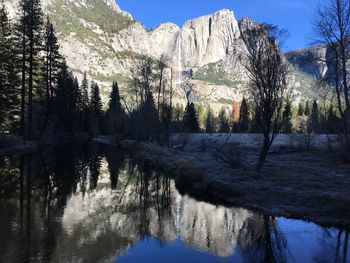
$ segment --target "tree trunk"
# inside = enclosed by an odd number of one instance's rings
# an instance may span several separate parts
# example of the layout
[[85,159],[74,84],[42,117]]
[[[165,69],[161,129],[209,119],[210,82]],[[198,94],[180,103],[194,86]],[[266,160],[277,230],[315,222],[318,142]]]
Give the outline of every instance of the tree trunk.
[[25,110],[26,90],[25,84],[26,76],[26,43],[25,30],[26,32],[25,25],[23,29],[22,44],[22,76],[21,99],[21,108],[20,135],[26,138],[25,129]]
[[260,171],[264,164],[266,160],[269,150],[271,144],[270,143],[270,137],[269,133],[264,133],[264,139],[262,148],[259,155],[259,158],[256,169],[258,170],[256,171]]
[[28,88],[29,86],[28,95],[28,133],[29,137],[32,137],[33,135],[32,125],[33,123],[33,41],[32,36],[30,40],[29,61],[29,81]]

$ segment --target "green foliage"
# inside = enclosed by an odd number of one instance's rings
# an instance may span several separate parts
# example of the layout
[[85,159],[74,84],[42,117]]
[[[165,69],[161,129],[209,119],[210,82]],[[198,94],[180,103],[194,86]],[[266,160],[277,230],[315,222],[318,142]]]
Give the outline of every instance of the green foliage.
[[54,112],[55,116],[55,124],[56,128],[60,131],[67,132],[72,132],[76,130],[77,126],[77,121],[79,110],[78,104],[79,96],[79,87],[75,81],[72,73],[68,69],[67,65],[64,62],[59,73],[57,83],[57,88],[55,100],[55,108]]
[[305,111],[302,103],[303,102],[299,102],[298,107],[298,116],[303,116]]
[[119,91],[118,84],[117,82],[113,82],[112,87],[112,91],[110,96],[109,105],[109,109],[117,110],[121,110],[120,96]]
[[58,75],[63,59],[59,52],[59,48],[58,41],[55,30],[49,18],[47,18],[44,31],[44,74],[46,93],[47,101],[53,97],[55,93],[55,88],[57,84],[57,79]]
[[88,89],[89,89],[88,84],[87,75],[85,71],[83,77],[83,78],[81,86],[82,102],[81,109],[84,111],[86,111],[88,108],[90,104]]
[[17,81],[17,77],[15,71],[15,60],[15,49],[14,51],[15,43],[13,37],[13,30],[9,20],[5,6],[2,1],[0,8],[0,131],[10,130],[15,124],[16,120],[16,115],[18,108],[18,99],[16,87]]
[[101,99],[99,86],[94,82],[92,82],[91,86],[90,103],[90,109],[93,113],[94,112],[99,115],[102,114],[102,101]]
[[292,132],[292,113],[292,107],[290,101],[287,101],[287,102],[284,108],[283,115],[283,124],[282,131],[287,134],[291,134]]
[[196,109],[199,125],[199,126],[201,130],[205,130],[206,118],[207,114],[206,110],[203,105],[196,105]]
[[336,134],[340,132],[342,128],[342,125],[340,117],[335,113],[334,107],[332,104],[329,108],[326,118],[327,122],[327,132],[331,133],[332,134]]
[[219,132],[222,133],[226,133],[230,132],[230,130],[229,117],[226,110],[222,107],[219,113],[219,117],[218,115],[219,121]]
[[185,109],[185,115],[184,113],[183,123],[184,129],[186,132],[195,133],[199,131],[199,127],[198,118],[195,107],[194,103],[188,103]]
[[233,104],[233,100],[231,99],[220,98],[218,101],[223,104],[232,105]]
[[200,80],[217,85],[224,85],[228,87],[236,87],[240,82],[235,81],[229,78],[228,77],[226,72],[221,68],[220,63],[216,62],[218,63],[212,63],[205,66],[201,68],[195,73],[194,78]]
[[117,32],[130,26],[134,21],[128,17],[123,15],[116,12],[103,1],[88,0],[84,1],[85,5],[81,4],[79,5],[72,1],[56,0],[50,10],[51,16],[56,26],[63,30],[64,34],[70,34],[70,32],[77,32],[73,29],[80,28],[82,31],[84,26],[79,19],[83,19],[89,23],[93,23],[100,27],[104,31],[111,34],[117,33]]
[[109,106],[105,116],[105,128],[107,133],[110,134],[121,134],[124,130],[124,118],[125,120],[124,112],[120,100],[119,90],[117,82],[113,82],[112,87],[112,91],[110,95]]
[[241,133],[245,133],[248,132],[249,126],[249,111],[246,99],[244,98],[243,98],[240,110],[240,116],[238,122],[238,126],[239,130]]
[[318,105],[316,100],[314,100],[313,103],[312,107],[311,114],[308,121],[308,130],[311,132],[318,133],[320,127],[319,126],[319,114]]
[[310,103],[309,101],[306,101],[305,106],[304,114],[307,116],[309,116],[311,112]]
[[214,115],[211,109],[210,107],[207,113],[206,121],[206,125],[205,129],[206,133],[211,133],[215,132],[214,119]]
[[145,56],[143,55],[130,50],[123,50],[125,51],[120,51],[115,53],[117,59],[136,59],[140,60],[144,59]]

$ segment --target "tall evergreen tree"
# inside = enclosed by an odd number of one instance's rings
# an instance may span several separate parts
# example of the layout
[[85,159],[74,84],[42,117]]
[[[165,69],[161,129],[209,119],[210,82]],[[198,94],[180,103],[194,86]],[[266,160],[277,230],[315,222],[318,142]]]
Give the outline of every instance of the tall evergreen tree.
[[4,3],[5,2],[1,2],[0,11],[0,131],[9,130],[13,124],[15,117],[18,102],[17,99],[16,84],[15,61],[16,60],[15,55],[13,34],[12,29]]
[[303,116],[304,114],[304,108],[302,102],[299,102],[298,107],[298,116]]
[[34,84],[35,72],[39,70],[38,59],[37,57],[42,48],[41,44],[42,36],[42,28],[43,24],[42,17],[41,0],[31,0],[27,2],[27,12],[28,18],[27,31],[29,52],[28,65],[29,63],[28,80],[28,128],[29,136],[33,136],[33,108]]
[[59,53],[59,47],[57,38],[55,30],[48,16],[45,26],[44,43],[45,67],[45,83],[47,103],[55,94],[55,87],[57,83],[57,79],[60,68],[62,61],[62,57]]
[[243,133],[244,133],[248,132],[249,126],[249,112],[247,103],[245,98],[243,98],[240,109],[240,114],[238,122],[239,131]]
[[109,109],[115,109],[119,111],[120,109],[121,111],[121,106],[119,90],[118,84],[117,82],[113,82],[112,87],[112,91],[110,96],[109,105]]
[[95,112],[96,114],[101,115],[102,113],[102,102],[100,94],[100,90],[98,84],[93,82],[91,85],[90,103],[90,106],[91,110]]
[[102,114],[103,114],[102,109],[102,101],[100,95],[100,91],[99,87],[97,83],[92,82],[90,90],[91,90],[90,97],[89,126],[89,132],[94,136],[100,133],[101,132],[101,128]]
[[[22,64],[22,90],[21,101],[21,133],[24,134],[25,116],[25,110],[26,92],[28,92],[28,107],[27,111],[28,119],[27,135],[32,136],[33,134],[33,102],[35,79],[35,74],[40,73],[39,59],[38,55],[42,48],[41,42],[42,38],[42,27],[43,23],[42,18],[41,0],[20,0],[19,6],[20,16],[19,22],[17,28],[18,35],[20,40],[20,45],[22,52],[21,60]],[[28,91],[26,91],[26,81],[28,81]]]
[[120,98],[119,90],[117,82],[113,82],[111,94],[110,93],[109,107],[106,113],[105,120],[105,124],[106,132],[109,134],[121,133],[124,127],[124,112],[121,105]]
[[341,130],[341,121],[339,117],[338,117],[334,111],[334,107],[332,104],[329,108],[327,116],[327,132],[332,134],[336,134],[340,132]]
[[284,109],[283,114],[283,127],[282,131],[288,134],[292,133],[292,121],[291,123],[292,117],[292,107],[290,102],[288,100],[287,102]]
[[213,133],[214,131],[214,116],[212,111],[210,107],[207,113],[206,120],[206,125],[205,129],[206,133]]
[[318,133],[319,129],[319,114],[318,105],[316,100],[314,100],[313,103],[310,117],[309,118],[309,123],[308,123],[310,131],[315,132],[313,133]]
[[82,110],[85,111],[88,109],[90,103],[89,100],[89,86],[86,72],[84,72],[83,78],[81,86],[82,100]]
[[199,126],[197,114],[196,112],[194,103],[192,102],[193,103],[188,103],[185,109],[185,112],[183,120],[184,128],[184,129],[186,132],[195,133],[199,131]]
[[59,53],[59,47],[57,37],[53,26],[50,20],[48,16],[45,26],[44,39],[44,77],[45,83],[46,111],[44,123],[42,129],[42,134],[46,127],[51,114],[53,103],[53,99],[56,93],[57,81],[58,76],[62,62],[63,58]]
[[55,108],[54,112],[56,119],[55,121],[57,130],[64,132],[74,132],[76,129],[78,113],[78,109],[77,105],[78,103],[77,98],[78,100],[77,94],[79,91],[77,87],[72,74],[69,70],[65,62],[62,62],[61,69],[58,75],[57,83],[57,87],[55,99]]
[[80,125],[81,131],[87,132],[88,131],[89,121],[90,104],[89,93],[89,85],[86,72],[84,72],[83,79],[80,88],[80,94],[81,100],[79,105],[80,115]]
[[222,107],[219,113],[219,126],[220,124],[219,132],[222,133],[226,133],[230,132],[230,129],[229,118],[225,109],[225,108]]
[[305,108],[304,112],[306,116],[310,116],[311,112],[310,102],[308,101],[307,100],[305,104]]

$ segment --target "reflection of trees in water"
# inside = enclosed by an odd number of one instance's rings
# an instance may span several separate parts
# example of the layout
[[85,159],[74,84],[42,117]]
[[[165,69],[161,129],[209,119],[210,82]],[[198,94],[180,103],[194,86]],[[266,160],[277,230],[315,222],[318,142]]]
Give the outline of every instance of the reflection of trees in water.
[[130,176],[136,177],[135,192],[137,194],[138,204],[138,217],[137,222],[139,222],[138,234],[142,237],[152,235],[150,228],[153,222],[154,216],[151,210],[155,209],[158,223],[157,231],[158,229],[157,237],[163,237],[163,224],[164,218],[167,218],[169,222],[171,218],[171,202],[170,179],[169,177],[160,175],[160,174],[153,171],[147,164],[142,161],[130,160],[129,172]]
[[319,249],[314,257],[315,262],[322,263],[330,262],[335,263],[346,263],[350,261],[348,253],[349,247],[349,231],[344,229],[337,229],[339,230],[331,229],[326,229],[319,229],[323,233],[319,237],[320,251]]
[[[241,221],[245,221],[248,214],[241,209],[220,208],[185,197],[181,197],[177,192],[170,178],[154,172],[142,162],[126,158],[125,155],[110,151],[104,151],[108,165],[101,163],[101,152],[95,148],[73,150],[57,149],[53,155],[50,151],[21,158],[18,185],[22,226],[21,233],[12,233],[11,236],[17,236],[12,242],[20,241],[19,246],[22,252],[21,256],[25,262],[31,257],[40,255],[44,261],[63,259],[66,254],[75,253],[80,260],[87,261],[110,255],[115,255],[116,251],[125,251],[129,245],[146,236],[154,236],[163,241],[174,240],[178,234],[186,244],[225,256],[230,255],[237,238],[237,229],[241,228]],[[80,214],[85,211],[72,208],[68,211],[71,202],[86,205],[92,204],[93,210],[87,212],[86,217],[78,217],[79,220],[67,221],[68,227],[61,221],[67,212]],[[260,231],[255,219],[255,224],[247,225],[250,229],[246,230],[251,239],[256,237],[249,232]],[[110,188],[104,184],[105,172],[110,179]]]
[[[7,223],[8,233],[1,231],[5,238],[7,238],[6,243],[16,248],[16,251],[3,251],[0,247],[0,258],[18,259],[19,261],[28,262],[31,257],[40,255],[40,258],[45,261],[49,261],[55,247],[56,241],[55,231],[60,227],[60,222],[56,219],[62,216],[62,209],[65,205],[71,193],[77,191],[78,184],[84,193],[88,184],[87,179],[92,177],[90,185],[96,184],[98,179],[101,159],[98,152],[93,150],[92,158],[90,159],[90,154],[80,154],[87,152],[72,147],[72,149],[61,149],[59,148],[54,151],[47,149],[37,153],[23,155],[17,158],[4,157],[0,158],[0,174],[1,186],[0,198],[5,198],[6,202],[2,204],[7,207],[2,211],[19,211],[10,215],[2,215],[0,224]],[[18,201],[13,203],[11,197],[16,197]],[[12,222],[16,222],[16,225],[11,225]]]
[[250,232],[249,239],[246,239],[246,233],[241,232],[245,237],[240,239],[241,243],[240,244],[242,248],[244,259],[246,262],[267,263],[288,262],[293,261],[292,256],[289,250],[288,246],[287,241],[282,232],[279,228],[276,218],[271,217],[267,216],[262,216],[264,222],[257,228],[253,227],[243,228],[242,230],[248,229],[259,230]]
[[[5,208],[12,207],[13,212],[0,216],[0,222],[1,232],[0,242],[10,242],[16,250],[5,252],[0,248],[0,258],[18,258],[17,250],[23,262],[36,255],[42,261],[64,261],[74,254],[76,260],[91,262],[123,253],[132,244],[146,236],[153,236],[162,241],[174,240],[178,236],[185,244],[225,257],[231,256],[234,248],[238,245],[246,262],[282,262],[291,261],[288,245],[279,227],[275,218],[262,216],[239,208],[228,208],[197,201],[188,196],[179,195],[172,180],[153,171],[145,163],[129,158],[124,154],[112,149],[101,150],[82,145],[83,148],[63,149],[56,149],[53,155],[49,150],[15,160],[5,159],[0,160],[2,166],[16,176],[7,182],[8,190],[0,193],[18,197],[17,201]],[[324,234],[325,246],[332,247],[332,252],[337,262],[346,262],[349,234],[341,230],[336,238],[338,242],[331,246]],[[15,228],[10,222],[18,222]]]
[[91,144],[89,156],[90,154],[89,162],[90,182],[90,189],[95,189],[97,186],[99,177],[101,170],[101,166],[102,158],[100,152],[99,154],[99,149],[98,145],[92,145]]
[[13,196],[16,193],[18,181],[19,180],[18,171],[19,161],[15,158],[13,158],[5,156],[0,156],[0,198],[9,197]]
[[108,170],[110,174],[110,177],[111,187],[114,191],[116,189],[118,185],[119,175],[121,171],[124,167],[125,159],[125,154],[117,150],[114,150],[114,148],[107,148],[105,152],[106,159],[108,164]]

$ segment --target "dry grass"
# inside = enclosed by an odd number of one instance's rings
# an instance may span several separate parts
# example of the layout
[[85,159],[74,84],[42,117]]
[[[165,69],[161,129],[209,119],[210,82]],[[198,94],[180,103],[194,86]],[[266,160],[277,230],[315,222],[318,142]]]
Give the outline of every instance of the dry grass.
[[311,220],[320,224],[346,227],[350,227],[350,169],[347,165],[338,166],[327,153],[320,151],[306,151],[302,149],[282,146],[274,147],[263,170],[259,174],[254,171],[253,166],[257,157],[257,147],[252,145],[231,143],[228,147],[236,147],[240,152],[240,157],[244,162],[245,169],[234,169],[228,164],[213,157],[213,153],[223,145],[218,141],[210,137],[206,143],[207,147],[205,152],[200,151],[200,140],[192,139],[184,150],[177,150],[162,148],[158,146],[149,144],[129,144],[126,148],[135,150],[140,158],[146,158],[152,166],[175,178],[180,191],[189,192],[198,198],[213,201],[217,201],[257,210],[267,214],[284,216]]

